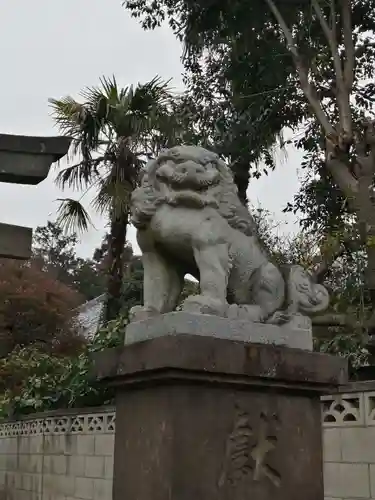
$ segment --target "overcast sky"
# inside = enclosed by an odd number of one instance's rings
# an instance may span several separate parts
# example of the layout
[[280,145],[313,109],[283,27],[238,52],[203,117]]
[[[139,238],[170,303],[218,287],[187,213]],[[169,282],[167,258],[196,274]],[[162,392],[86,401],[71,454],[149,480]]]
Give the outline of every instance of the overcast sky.
[[[66,0],[62,1],[40,0],[0,0],[0,55],[2,76],[0,98],[0,132],[30,135],[57,135],[58,131],[54,126],[48,103],[50,97],[59,98],[68,94],[77,97],[80,90],[86,86],[96,85],[102,75],[109,76],[115,75],[119,84],[124,86],[148,81],[158,74],[165,79],[172,78],[174,87],[181,88],[181,48],[167,27],[160,28],[154,32],[144,32],[138,24],[121,6],[121,0]],[[37,186],[25,186],[0,184],[0,205],[1,221],[35,228],[56,216],[57,198],[72,194],[68,192],[62,193],[54,184],[55,172],[51,172],[49,178]],[[297,171],[302,157],[292,149],[288,149],[288,158],[279,164],[275,172],[258,180],[252,180],[249,196],[252,202],[270,210],[282,225],[284,231],[294,230],[293,217],[286,217],[281,210],[299,189]],[[105,220],[92,213],[95,227],[82,237],[79,251],[84,256],[91,256],[93,249],[99,245],[105,229]],[[87,201],[86,207],[91,199],[87,196]],[[131,238],[135,235],[132,229]]]

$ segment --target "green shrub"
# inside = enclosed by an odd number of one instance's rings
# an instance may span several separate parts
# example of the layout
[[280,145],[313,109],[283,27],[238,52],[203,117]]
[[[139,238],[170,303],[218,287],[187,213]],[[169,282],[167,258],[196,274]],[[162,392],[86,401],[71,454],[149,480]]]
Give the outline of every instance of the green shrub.
[[101,329],[88,343],[81,352],[73,356],[59,356],[46,353],[34,346],[14,349],[7,357],[0,360],[0,417],[8,418],[31,413],[64,408],[95,406],[110,404],[113,400],[113,394],[111,390],[96,383],[91,374],[92,365],[91,354],[102,350],[120,345],[123,341],[123,335],[128,318],[123,317],[109,323],[107,327]]

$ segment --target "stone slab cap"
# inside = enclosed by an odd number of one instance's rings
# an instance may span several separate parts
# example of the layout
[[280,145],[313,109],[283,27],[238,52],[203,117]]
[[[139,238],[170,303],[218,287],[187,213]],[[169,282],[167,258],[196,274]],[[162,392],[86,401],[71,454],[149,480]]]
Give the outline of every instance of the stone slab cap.
[[342,358],[295,349],[193,335],[178,335],[161,337],[105,351],[94,355],[94,375],[101,381],[111,385],[136,385],[140,383],[163,383],[183,380],[212,383],[226,383],[248,385],[278,386],[325,392],[347,382],[347,362]]
[[313,351],[313,344],[311,324],[310,319],[300,316],[296,316],[291,323],[281,326],[258,323],[254,323],[244,320],[229,319],[213,315],[182,312],[173,312],[168,314],[157,315],[144,320],[134,322],[129,324],[126,329],[125,340],[126,345],[149,339],[167,335],[178,335],[183,334],[204,336],[257,343],[280,345]]
[[0,258],[9,258],[13,259],[26,260],[31,257],[32,237],[32,229],[27,227],[0,223]]
[[57,161],[67,154],[72,139],[64,136],[52,137],[39,137],[16,135],[0,134],[0,182],[36,185],[47,177],[52,163]]

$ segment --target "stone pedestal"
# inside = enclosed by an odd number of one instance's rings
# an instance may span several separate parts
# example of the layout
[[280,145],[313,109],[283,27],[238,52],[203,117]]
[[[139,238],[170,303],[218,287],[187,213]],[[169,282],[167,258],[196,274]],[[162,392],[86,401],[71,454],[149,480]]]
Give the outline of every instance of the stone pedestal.
[[268,324],[256,323],[238,319],[230,319],[212,315],[183,312],[171,312],[131,323],[127,326],[125,340],[126,345],[166,335],[179,335],[183,334],[203,336],[255,343],[279,345],[306,350],[313,350],[312,326],[309,318],[297,315],[288,323],[281,326]]
[[346,382],[346,364],[344,360],[301,350],[192,335],[176,335],[159,337],[101,353],[95,359],[96,374],[100,380],[117,387],[114,477],[113,500],[323,500],[320,394]]

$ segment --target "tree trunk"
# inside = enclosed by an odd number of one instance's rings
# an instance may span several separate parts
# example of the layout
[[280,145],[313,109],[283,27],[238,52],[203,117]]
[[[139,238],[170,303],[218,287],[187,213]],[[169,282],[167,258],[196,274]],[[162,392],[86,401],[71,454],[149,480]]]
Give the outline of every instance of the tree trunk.
[[233,179],[237,187],[238,191],[238,195],[242,203],[246,206],[248,202],[247,197],[247,191],[249,184],[250,177],[249,168],[249,162],[245,162],[240,160],[235,161],[232,167]]
[[356,160],[356,189],[350,189],[349,185],[345,180],[345,176],[349,179],[349,165],[340,160],[334,160],[337,170],[341,169],[341,178],[335,175],[331,161],[327,161],[327,168],[331,173],[334,180],[346,196],[350,207],[356,215],[357,219],[361,243],[366,250],[367,262],[365,273],[365,288],[368,292],[372,305],[372,315],[367,324],[368,332],[373,335],[375,334],[375,194],[373,190],[373,178],[375,170],[375,157],[371,153],[365,156],[357,155]]
[[369,335],[375,335],[375,208],[374,197],[372,196],[373,176],[372,168],[367,171],[363,171],[359,177],[359,190],[357,198],[359,230],[362,242],[365,245],[367,257],[367,264],[365,272],[365,287],[369,294],[372,305],[372,314],[368,324],[368,331]]
[[[125,259],[125,246],[130,213],[129,196],[128,201],[121,203],[117,209],[117,204],[114,198],[112,206],[110,232],[109,236],[107,297],[104,318],[105,323],[115,319],[120,315],[122,304],[121,300]],[[112,174],[115,181],[119,183],[119,187],[123,190],[134,189],[136,185],[137,173],[134,162],[135,158],[128,146],[128,137],[118,136],[118,146],[117,157],[112,169]]]
[[113,216],[111,222],[109,240],[109,255],[108,270],[107,297],[104,318],[105,323],[115,319],[119,316],[121,309],[121,295],[123,278],[124,258],[124,252],[126,240],[127,228],[129,215],[128,212],[117,217]]

